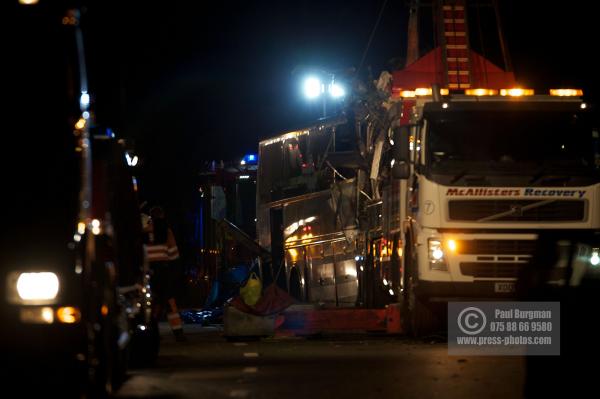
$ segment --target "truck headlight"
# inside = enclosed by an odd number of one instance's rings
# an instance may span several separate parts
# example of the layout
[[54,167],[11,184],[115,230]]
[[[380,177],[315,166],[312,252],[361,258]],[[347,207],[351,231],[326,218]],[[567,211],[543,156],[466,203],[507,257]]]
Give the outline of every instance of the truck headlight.
[[7,298],[10,302],[24,304],[49,304],[54,302],[58,294],[60,286],[58,276],[52,272],[15,272],[8,275],[7,286]]
[[435,270],[440,270],[447,271],[447,265],[443,248],[442,240],[436,239],[428,239],[428,251],[429,257],[430,269]]
[[57,275],[51,272],[40,272],[38,273],[21,273],[17,280],[16,286],[18,294],[24,301],[31,300],[35,301],[42,300],[50,300],[57,297],[59,286],[59,281]]
[[600,254],[600,249],[596,248],[593,248],[591,257],[590,258],[590,262],[592,265],[593,266],[598,266],[600,263],[600,257],[599,252]]

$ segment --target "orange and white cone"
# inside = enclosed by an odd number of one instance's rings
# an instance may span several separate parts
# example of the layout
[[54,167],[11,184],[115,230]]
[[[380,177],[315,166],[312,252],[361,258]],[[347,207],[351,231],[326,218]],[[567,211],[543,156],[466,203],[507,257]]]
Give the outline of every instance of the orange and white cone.
[[178,330],[182,330],[182,321],[180,317],[179,313],[169,313],[167,316],[168,321],[170,326],[173,331]]
[[169,323],[170,327],[174,334],[177,341],[181,341],[185,340],[183,333],[182,324],[183,324],[174,299],[169,299],[169,304],[171,308],[171,312],[167,314],[167,319]]

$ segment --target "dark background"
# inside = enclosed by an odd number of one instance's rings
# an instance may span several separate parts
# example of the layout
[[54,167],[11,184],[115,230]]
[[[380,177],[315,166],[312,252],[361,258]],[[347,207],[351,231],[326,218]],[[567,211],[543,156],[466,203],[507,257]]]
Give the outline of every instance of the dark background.
[[[113,127],[119,137],[126,137],[142,159],[138,171],[142,199],[163,204],[177,212],[189,205],[194,188],[194,175],[210,160],[238,160],[246,153],[255,152],[259,140],[312,121],[320,115],[320,105],[308,103],[301,95],[302,68],[313,66],[330,70],[342,70],[359,65],[383,3],[385,8],[361,71],[376,78],[383,69],[391,69],[390,60],[405,56],[407,2],[399,0],[327,1],[301,1],[211,2],[189,1],[83,1],[86,7],[83,23],[86,35],[91,91],[99,122]],[[516,77],[524,86],[542,89],[561,86],[582,87],[591,102],[597,97],[598,17],[591,3],[578,1],[565,3],[537,1],[500,0],[502,18]],[[0,16],[3,26],[3,41],[17,41],[10,28],[28,16],[21,11],[15,12],[17,1],[13,0],[14,6]],[[56,1],[40,0],[40,9],[58,6]]]

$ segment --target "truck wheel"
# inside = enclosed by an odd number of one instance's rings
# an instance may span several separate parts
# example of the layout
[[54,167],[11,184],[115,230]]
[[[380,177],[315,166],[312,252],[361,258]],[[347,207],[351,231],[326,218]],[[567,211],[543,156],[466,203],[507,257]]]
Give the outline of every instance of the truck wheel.
[[418,280],[416,268],[417,264],[414,254],[411,239],[406,240],[404,269],[403,274],[403,291],[401,297],[401,314],[402,328],[406,334],[415,337],[420,337],[435,332],[438,322],[431,305],[423,298],[419,297],[416,291]]
[[95,268],[99,271],[98,283],[101,287],[97,295],[92,295],[95,300],[92,305],[93,309],[101,304],[108,311],[100,316],[101,309],[94,310],[99,313],[91,320],[87,322],[92,324],[88,327],[93,332],[90,336],[89,348],[92,348],[90,353],[91,367],[88,383],[86,390],[89,397],[96,398],[103,398],[108,397],[120,387],[125,380],[127,364],[127,355],[125,350],[120,349],[117,342],[120,334],[119,323],[119,317],[123,317],[122,310],[118,304],[116,290],[110,284],[110,279],[103,269],[104,264],[96,264]]
[[432,307],[425,299],[419,297],[416,293],[416,278],[412,277],[409,277],[407,292],[407,296],[408,320],[404,325],[408,326],[408,333],[414,337],[421,337],[435,332],[438,325],[438,320]]
[[149,367],[154,364],[158,356],[160,344],[160,339],[158,323],[156,319],[154,319],[146,326],[146,330],[143,331],[134,326],[135,329],[133,335],[131,343],[131,353],[130,362],[133,367]]
[[106,331],[106,327],[102,327],[102,331],[97,332],[93,340],[94,352],[93,366],[90,374],[87,386],[85,388],[85,397],[96,398],[106,398],[111,396],[118,384],[114,379],[116,373],[114,368],[115,364],[115,357],[116,351],[112,344],[112,332]]

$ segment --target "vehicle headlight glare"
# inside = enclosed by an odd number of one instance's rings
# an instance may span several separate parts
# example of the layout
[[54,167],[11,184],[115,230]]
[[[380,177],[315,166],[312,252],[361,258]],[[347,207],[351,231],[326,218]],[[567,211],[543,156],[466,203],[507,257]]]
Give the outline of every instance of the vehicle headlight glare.
[[444,257],[444,253],[442,249],[442,244],[441,240],[438,240],[433,239],[429,240],[429,256],[430,260],[438,261],[440,260]]
[[21,273],[17,280],[16,286],[19,297],[23,300],[37,301],[38,300],[51,300],[57,297],[59,286],[59,281],[57,275],[51,272],[38,272],[34,273]]
[[591,257],[590,258],[590,263],[594,266],[596,266],[600,264],[600,256],[598,250],[595,249],[592,253]]
[[428,252],[429,258],[430,268],[434,270],[447,270],[447,266],[445,256],[443,249],[442,241],[438,239],[430,239],[428,242]]
[[450,239],[446,241],[446,246],[450,251],[455,252],[456,252],[458,247],[457,245],[457,241],[452,239]]

